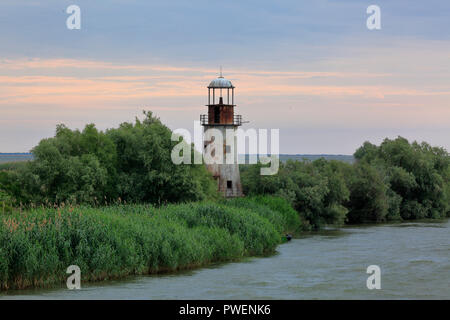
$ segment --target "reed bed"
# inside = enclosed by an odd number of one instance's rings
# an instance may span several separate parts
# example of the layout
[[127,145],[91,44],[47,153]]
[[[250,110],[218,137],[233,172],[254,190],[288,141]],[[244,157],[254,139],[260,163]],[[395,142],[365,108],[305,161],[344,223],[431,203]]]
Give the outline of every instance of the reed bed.
[[66,270],[69,265],[78,265],[81,269],[83,281],[95,281],[119,278],[130,275],[148,274],[174,271],[202,266],[212,263],[237,260],[245,256],[266,254],[274,251],[277,245],[282,242],[282,233],[298,228],[301,223],[295,211],[282,199],[271,197],[259,197],[254,199],[238,199],[219,202],[202,202],[171,205],[157,208],[149,205],[135,204],[117,204],[101,207],[79,206],[67,206],[30,208],[0,215],[0,286],[1,290],[51,286],[65,283],[68,276]]

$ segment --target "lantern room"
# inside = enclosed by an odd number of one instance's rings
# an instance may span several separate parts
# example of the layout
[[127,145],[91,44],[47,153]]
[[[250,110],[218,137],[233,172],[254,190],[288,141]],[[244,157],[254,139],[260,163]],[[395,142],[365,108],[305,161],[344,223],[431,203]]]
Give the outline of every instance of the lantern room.
[[228,126],[240,126],[242,123],[242,116],[234,114],[234,90],[235,88],[230,81],[226,79],[220,73],[220,76],[209,83],[208,88],[208,115],[200,115],[201,124],[205,126],[221,125]]

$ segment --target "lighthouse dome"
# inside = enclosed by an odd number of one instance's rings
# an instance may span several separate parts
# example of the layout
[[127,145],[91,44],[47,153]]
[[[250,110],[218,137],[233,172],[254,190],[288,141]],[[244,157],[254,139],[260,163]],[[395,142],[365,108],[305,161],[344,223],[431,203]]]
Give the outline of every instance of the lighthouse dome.
[[234,88],[231,82],[231,81],[228,80],[221,76],[211,81],[208,87],[209,88]]

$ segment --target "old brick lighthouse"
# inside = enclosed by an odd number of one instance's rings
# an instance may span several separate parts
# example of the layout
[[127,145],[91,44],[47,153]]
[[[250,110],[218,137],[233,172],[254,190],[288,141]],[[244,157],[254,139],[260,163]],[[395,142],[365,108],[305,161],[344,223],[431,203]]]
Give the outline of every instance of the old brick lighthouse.
[[[218,78],[210,82],[208,89],[208,114],[200,115],[200,121],[204,129],[204,137],[203,152],[206,158],[206,154],[214,161],[206,164],[207,168],[212,174],[218,184],[218,190],[226,197],[238,197],[243,196],[239,170],[236,131],[242,124],[242,116],[234,114],[234,87],[231,82],[223,77],[221,72]],[[222,136],[219,140],[217,135]]]

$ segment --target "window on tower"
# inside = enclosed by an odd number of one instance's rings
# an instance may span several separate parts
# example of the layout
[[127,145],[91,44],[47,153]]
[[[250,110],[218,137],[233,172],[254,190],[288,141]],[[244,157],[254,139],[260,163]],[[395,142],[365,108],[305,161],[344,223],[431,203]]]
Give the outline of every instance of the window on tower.
[[215,106],[214,109],[214,123],[220,123],[220,108],[219,106]]
[[227,182],[227,188],[230,189],[232,188],[232,182],[233,181],[229,180]]

